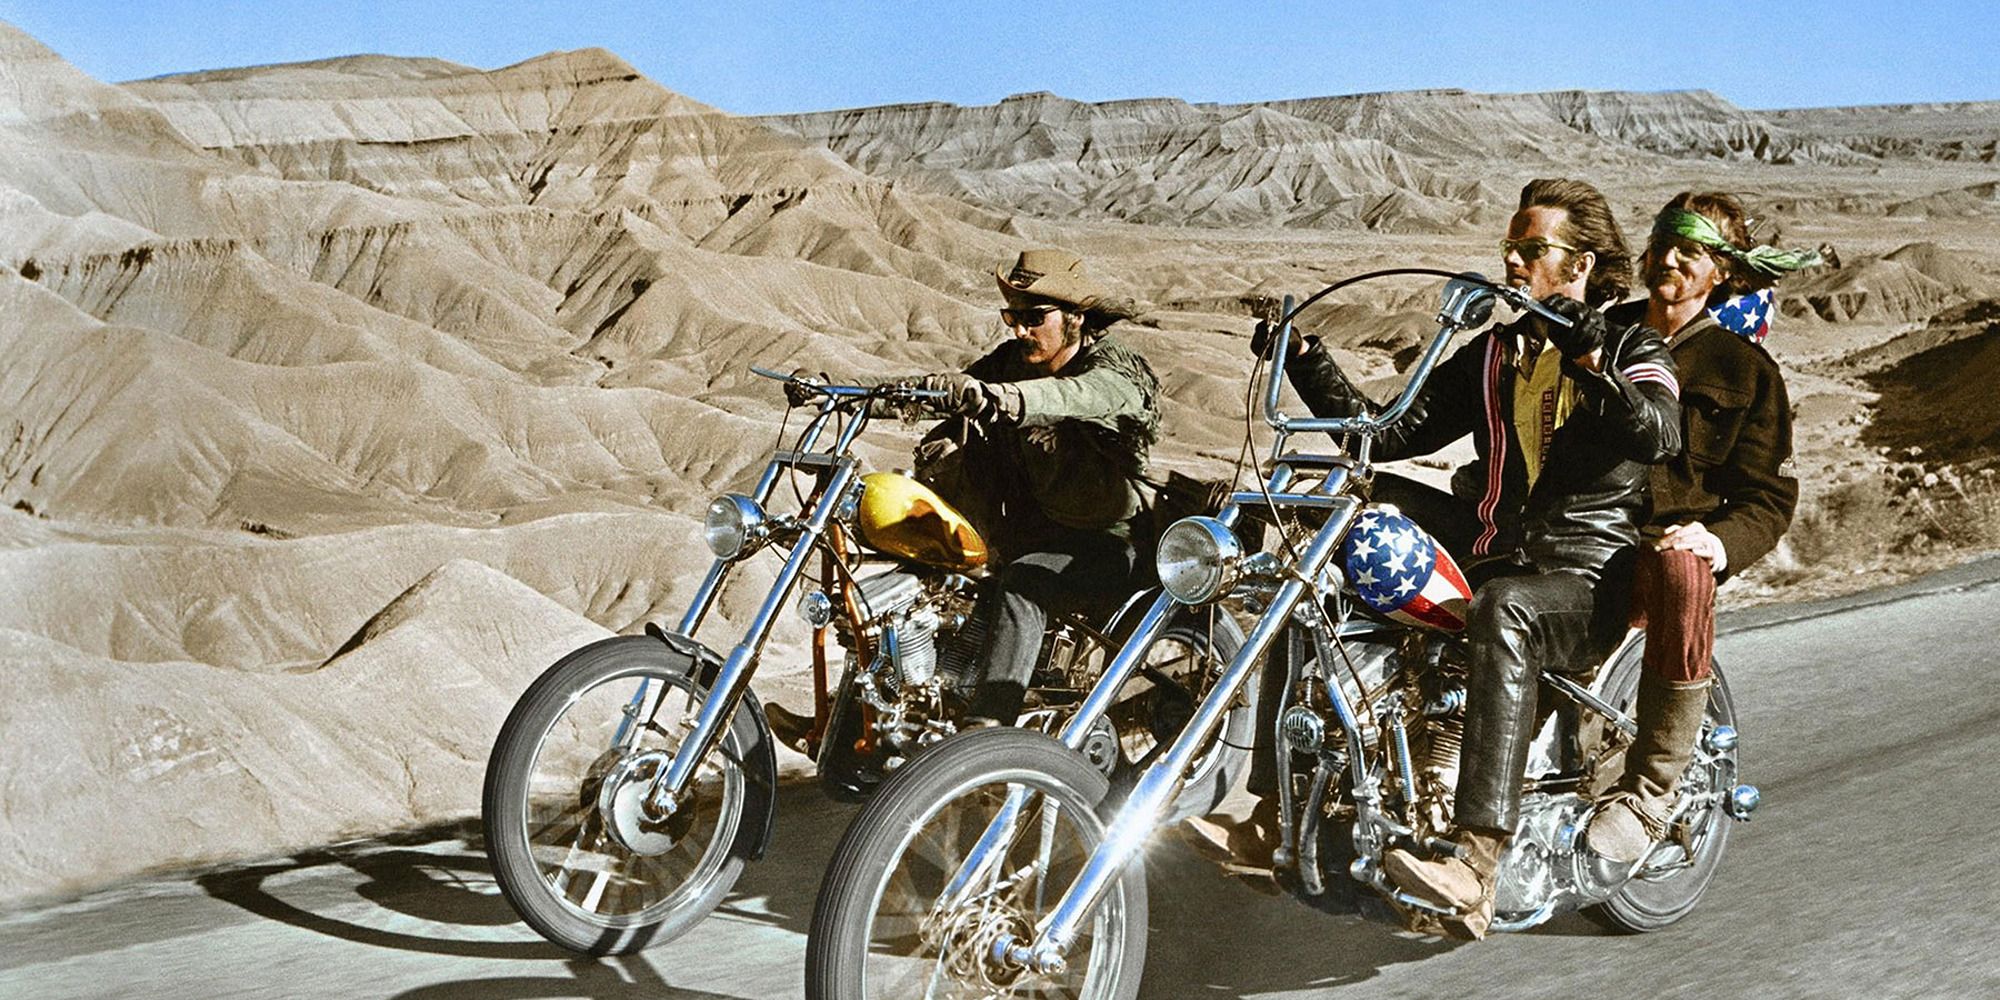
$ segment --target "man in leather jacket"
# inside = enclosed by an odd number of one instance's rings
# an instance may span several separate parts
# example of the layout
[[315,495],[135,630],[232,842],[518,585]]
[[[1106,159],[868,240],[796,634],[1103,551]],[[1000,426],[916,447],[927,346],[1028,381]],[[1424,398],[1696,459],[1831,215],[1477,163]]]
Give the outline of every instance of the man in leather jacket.
[[[1460,556],[1475,591],[1466,628],[1471,659],[1464,739],[1451,835],[1460,855],[1431,859],[1399,849],[1385,855],[1384,871],[1404,892],[1460,914],[1448,927],[1481,938],[1491,920],[1498,857],[1517,825],[1522,779],[1534,723],[1537,674],[1540,667],[1570,665],[1587,651],[1594,624],[1622,619],[1622,609],[1605,608],[1599,584],[1615,554],[1632,552],[1645,516],[1648,467],[1680,451],[1680,418],[1674,360],[1657,333],[1641,325],[1612,326],[1596,308],[1624,297],[1632,260],[1601,193],[1580,180],[1536,180],[1526,186],[1501,246],[1508,280],[1572,321],[1567,328],[1530,316],[1481,334],[1437,368],[1407,414],[1379,438],[1374,457],[1389,460],[1431,453],[1471,433],[1478,458],[1457,480],[1475,485],[1475,495],[1454,497],[1402,480],[1395,498],[1434,511],[1455,512],[1450,524],[1424,524]],[[1315,343],[1289,365],[1294,386],[1307,406],[1320,416],[1344,416],[1378,408],[1343,376],[1324,347]]]
[[1665,334],[1684,385],[1684,453],[1652,470],[1652,509],[1635,569],[1633,614],[1648,630],[1635,711],[1639,728],[1616,784],[1599,802],[1583,838],[1592,851],[1616,864],[1635,864],[1666,836],[1677,788],[1699,738],[1710,695],[1717,584],[1770,552],[1790,524],[1797,500],[1797,482],[1788,471],[1792,452],[1791,412],[1782,373],[1758,342],[1768,327],[1753,315],[1769,309],[1769,289],[1777,277],[1821,262],[1821,254],[1753,244],[1741,202],[1724,192],[1683,192],[1659,211],[1643,260],[1642,277],[1650,295],[1611,310],[1611,319],[1642,323]]
[[924,387],[944,392],[957,419],[941,423],[917,446],[918,474],[966,512],[996,552],[1002,565],[980,600],[987,633],[979,661],[980,680],[966,713],[972,722],[1012,723],[1021,709],[1049,614],[1112,605],[1131,592],[1136,552],[1131,523],[1143,510],[1136,484],[1143,476],[1159,425],[1158,383],[1145,358],[1105,329],[1129,314],[1129,305],[1113,302],[1085,272],[1081,258],[1060,249],[1030,249],[995,277],[1006,304],[1000,314],[1012,337],[962,371],[923,376]]

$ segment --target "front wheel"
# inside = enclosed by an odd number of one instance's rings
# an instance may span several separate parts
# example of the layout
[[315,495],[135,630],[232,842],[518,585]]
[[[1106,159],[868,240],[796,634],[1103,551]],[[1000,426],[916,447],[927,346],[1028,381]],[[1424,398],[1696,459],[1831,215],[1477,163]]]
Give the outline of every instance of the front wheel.
[[774,766],[766,734],[749,704],[735,712],[718,747],[693,774],[679,810],[661,816],[645,803],[646,790],[679,749],[708,693],[697,681],[692,658],[649,636],[619,636],[575,650],[547,670],[522,697],[501,729],[487,769],[482,814],[488,855],[501,891],[523,919],[547,939],[572,950],[592,954],[621,954],[676,937],[715,909],[758,848],[773,806]]
[[[1675,838],[1657,846],[1638,872],[1604,903],[1585,909],[1586,915],[1611,928],[1631,933],[1651,932],[1673,924],[1693,910],[1716,875],[1733,821],[1723,807],[1736,776],[1736,749],[1712,750],[1705,743],[1718,726],[1736,726],[1733,702],[1720,668],[1712,664],[1713,681],[1704,717],[1702,738],[1682,779],[1683,794],[1696,802],[1675,825]],[[1629,690],[1612,692],[1623,695],[1621,703],[1629,709],[1637,688],[1636,668],[1629,679],[1614,678],[1614,684],[1629,684]]]
[[[1107,791],[1106,779],[1077,754],[1038,732],[1002,728],[971,731],[936,746],[894,774],[856,817],[833,855],[815,907],[807,948],[806,995],[811,1000],[840,1000],[1010,996],[1127,1000],[1136,995],[1145,958],[1146,902],[1143,866],[1135,860],[1114,883],[1069,951],[1064,972],[1037,974],[996,957],[994,945],[1003,935],[1027,943],[1105,837],[1097,811]],[[985,865],[967,870],[976,843],[991,829],[1004,847]]]

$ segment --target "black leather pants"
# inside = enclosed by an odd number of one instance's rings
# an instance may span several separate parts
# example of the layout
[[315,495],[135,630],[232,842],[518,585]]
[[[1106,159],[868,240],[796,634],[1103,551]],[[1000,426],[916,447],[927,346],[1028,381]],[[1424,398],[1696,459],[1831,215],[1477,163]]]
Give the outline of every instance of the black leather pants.
[[1513,832],[1517,822],[1525,765],[1534,733],[1538,671],[1543,665],[1567,666],[1590,637],[1598,580],[1581,572],[1556,571],[1538,574],[1500,577],[1482,585],[1474,594],[1466,629],[1471,658],[1462,759],[1456,792],[1455,820],[1458,826]]

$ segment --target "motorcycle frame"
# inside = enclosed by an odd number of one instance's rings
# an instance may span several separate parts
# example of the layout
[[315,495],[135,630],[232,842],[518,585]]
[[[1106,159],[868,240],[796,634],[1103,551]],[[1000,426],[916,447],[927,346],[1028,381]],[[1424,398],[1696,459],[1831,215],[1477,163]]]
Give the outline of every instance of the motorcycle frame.
[[[851,453],[852,444],[872,418],[868,404],[872,389],[830,385],[817,388],[826,395],[794,448],[776,450],[749,497],[768,513],[768,505],[783,472],[810,468],[816,472],[816,484],[801,512],[776,521],[769,532],[774,543],[792,537],[790,552],[743,636],[719,666],[683,747],[693,751],[677,753],[648,788],[647,803],[662,818],[674,814],[699,763],[713,752],[747,689],[772,626],[816,550],[827,562],[822,572],[837,569],[843,594],[851,583],[844,557],[831,542],[841,532],[842,508],[857,495],[859,462]],[[669,641],[701,647],[695,635],[731,570],[755,552],[749,549],[730,558],[715,558],[675,628],[662,633]],[[815,713],[813,738],[823,738],[831,707],[826,684],[824,627],[814,630]],[[1085,638],[1078,655],[1112,646],[1106,635],[1081,615],[1063,615],[1051,623],[1070,626]],[[631,700],[613,743],[622,746],[634,721],[643,714],[649,686],[644,681]],[[852,410],[830,450],[813,450],[835,418]],[[1135,594],[1114,615],[1106,627],[1114,628],[1140,600]],[[1106,691],[1097,713],[1109,705],[1117,689],[1099,684],[1091,692]],[[1166,615],[1142,620],[1139,630],[1157,632]],[[861,625],[849,593],[840,612]],[[908,390],[914,398],[929,399],[940,395],[927,390]],[[1142,647],[1128,658],[1128,664],[1137,664]],[[1077,732],[1079,748],[1088,727]]]

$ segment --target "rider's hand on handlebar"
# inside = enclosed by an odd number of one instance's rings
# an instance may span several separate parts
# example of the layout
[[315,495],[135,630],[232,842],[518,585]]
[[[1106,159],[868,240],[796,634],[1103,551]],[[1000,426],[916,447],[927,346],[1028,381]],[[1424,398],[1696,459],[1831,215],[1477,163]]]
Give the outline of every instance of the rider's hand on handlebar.
[[815,387],[824,384],[824,378],[810,375],[800,371],[794,373],[792,378],[784,382],[784,393],[790,407],[800,407],[808,405],[819,395]]
[[935,404],[940,411],[978,421],[996,418],[1017,419],[1020,415],[1020,394],[1009,386],[984,382],[963,372],[942,372],[924,376],[920,384],[921,388],[944,394],[944,399]]
[[938,409],[951,414],[974,418],[989,405],[989,398],[985,390],[985,383],[962,372],[943,372],[925,375],[919,382],[919,387],[925,390],[942,393],[945,397],[935,404]]
[[1542,299],[1540,304],[1570,321],[1568,326],[1549,324],[1549,339],[1563,356],[1570,359],[1581,359],[1602,347],[1608,334],[1608,327],[1602,312],[1565,295],[1555,294]]
[[[1250,347],[1254,356],[1264,358],[1270,351],[1272,341],[1277,331],[1277,326],[1268,320],[1259,319],[1250,339]],[[1290,340],[1289,357],[1297,357],[1305,352],[1307,347],[1304,336],[1294,327],[1294,334]]]

